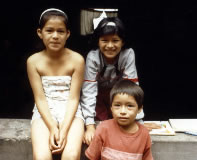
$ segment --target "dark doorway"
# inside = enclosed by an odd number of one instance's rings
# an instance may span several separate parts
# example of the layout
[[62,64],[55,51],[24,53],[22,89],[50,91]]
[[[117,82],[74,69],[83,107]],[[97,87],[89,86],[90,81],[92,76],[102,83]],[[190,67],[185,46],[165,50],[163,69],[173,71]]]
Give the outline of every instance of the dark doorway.
[[92,7],[111,8],[119,8],[119,16],[125,24],[127,29],[127,38],[135,52],[136,56],[136,62],[140,83],[145,92],[145,96],[144,109],[146,114],[145,119],[150,120],[166,120],[170,118],[197,118],[197,108],[195,102],[197,85],[196,84],[197,62],[196,64],[197,55],[196,44],[197,30],[197,10],[196,12],[197,3],[190,3],[189,1],[182,3],[164,2],[166,3],[145,1],[143,2],[125,0],[124,4],[120,2],[112,3],[112,0],[106,1],[90,1],[85,3],[81,0],[71,4],[66,1],[59,1],[53,2],[42,0],[44,1],[31,1],[21,4],[9,4],[9,2],[4,3],[1,11],[1,45],[2,45],[0,54],[1,60],[0,66],[1,68],[1,83],[0,94],[1,98],[0,105],[1,107],[0,118],[31,118],[34,103],[31,89],[28,80],[26,72],[26,61],[27,57],[37,51],[36,44],[39,39],[36,34],[36,30],[40,13],[45,9],[49,7],[56,7],[65,10],[70,18],[71,26],[71,37],[68,43],[70,48],[79,52],[85,57],[88,51],[88,36],[81,36],[79,31],[80,23],[80,9]]

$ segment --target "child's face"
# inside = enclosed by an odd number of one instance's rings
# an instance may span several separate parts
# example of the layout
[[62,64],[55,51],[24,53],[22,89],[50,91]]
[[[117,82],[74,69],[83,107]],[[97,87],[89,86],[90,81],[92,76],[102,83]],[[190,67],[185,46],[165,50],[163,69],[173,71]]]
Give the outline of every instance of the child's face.
[[138,112],[140,112],[140,109],[139,111],[138,106],[134,97],[127,94],[121,94],[123,93],[115,95],[112,104],[111,109],[113,117],[117,122],[118,124],[124,128],[128,128],[126,129],[132,128],[135,123],[135,119]]
[[39,28],[37,32],[39,36],[43,41],[43,42],[47,49],[51,50],[52,51],[59,51],[64,48],[66,41],[70,35],[70,33],[66,28],[65,24],[62,18],[63,17],[52,16],[46,23],[41,31]]
[[121,49],[123,45],[123,42],[121,38],[116,34],[114,35],[115,34],[110,35],[112,34],[108,35],[105,35],[100,37],[99,40],[98,44],[100,49],[104,56],[106,60],[110,62],[111,61],[113,61],[118,54],[119,54]]

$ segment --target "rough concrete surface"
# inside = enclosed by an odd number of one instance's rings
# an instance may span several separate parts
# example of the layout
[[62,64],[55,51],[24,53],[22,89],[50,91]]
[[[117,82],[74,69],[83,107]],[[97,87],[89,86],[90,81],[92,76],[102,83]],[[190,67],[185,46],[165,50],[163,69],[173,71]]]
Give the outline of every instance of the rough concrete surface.
[[[30,120],[26,119],[0,119],[0,160],[32,160],[32,150],[30,134]],[[179,133],[175,135],[177,136],[151,136],[152,142],[153,142],[152,149],[154,160],[197,160],[197,136],[188,135],[183,133]],[[84,153],[86,147],[85,144],[82,148],[82,151],[81,160],[86,160]],[[57,157],[54,159],[58,159]]]
[[20,119],[0,119],[0,160],[32,160],[32,151],[30,135],[30,120]]

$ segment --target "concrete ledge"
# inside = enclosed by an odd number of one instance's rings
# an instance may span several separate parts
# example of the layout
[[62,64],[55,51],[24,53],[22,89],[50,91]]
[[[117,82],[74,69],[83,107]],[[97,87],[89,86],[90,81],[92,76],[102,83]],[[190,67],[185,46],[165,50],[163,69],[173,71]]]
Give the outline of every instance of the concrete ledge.
[[153,156],[155,160],[197,160],[197,136],[188,135],[183,133],[177,133],[176,136],[151,136],[153,142],[152,149]]
[[[32,150],[30,134],[30,120],[24,119],[0,119],[0,160],[32,160]],[[152,149],[154,160],[197,160],[197,136],[193,136],[180,133],[175,136],[151,136],[153,142]],[[83,146],[82,151],[81,160],[85,160],[84,154],[83,154],[86,147],[87,146]]]
[[20,119],[0,119],[0,160],[32,160],[32,149],[30,135],[30,120]]

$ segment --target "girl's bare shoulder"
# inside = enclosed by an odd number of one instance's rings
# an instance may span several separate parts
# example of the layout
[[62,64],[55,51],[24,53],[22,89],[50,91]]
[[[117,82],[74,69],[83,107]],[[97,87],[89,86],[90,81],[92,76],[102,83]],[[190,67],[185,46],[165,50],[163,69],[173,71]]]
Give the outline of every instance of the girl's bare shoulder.
[[27,62],[28,63],[33,64],[39,61],[42,56],[42,51],[40,52],[35,53],[28,57]]
[[84,62],[84,57],[79,53],[70,49],[67,49],[67,53],[69,54],[71,60],[75,62],[77,63],[75,64],[80,63],[84,63],[85,61]]

